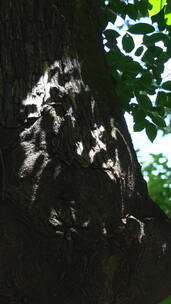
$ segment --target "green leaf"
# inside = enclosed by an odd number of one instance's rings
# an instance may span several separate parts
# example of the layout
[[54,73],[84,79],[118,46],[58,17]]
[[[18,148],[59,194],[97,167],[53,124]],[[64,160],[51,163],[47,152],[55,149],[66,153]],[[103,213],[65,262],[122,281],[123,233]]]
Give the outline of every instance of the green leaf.
[[124,64],[123,67],[124,72],[126,72],[130,74],[134,74],[135,75],[141,72],[142,72],[143,68],[142,67],[138,62],[134,61],[133,62],[129,62]]
[[162,117],[152,115],[152,117],[151,117],[153,122],[158,126],[164,128],[162,127],[166,127],[166,124],[164,118],[160,118]]
[[145,129],[146,129],[146,133],[151,142],[153,142],[156,137],[157,133],[157,129],[155,125],[152,123],[148,122]]
[[135,53],[135,56],[138,56],[136,57],[141,56],[142,52],[143,52],[144,48],[145,47],[141,46],[138,48],[137,49]]
[[138,11],[137,6],[132,4],[128,4],[126,7],[127,13],[130,18],[136,20],[138,15]]
[[134,128],[134,132],[138,132],[143,130],[145,128],[145,124],[143,120],[142,122],[138,122],[134,123],[133,130]]
[[103,7],[102,8],[101,14],[102,16],[102,29],[103,31],[106,27],[108,23],[109,22],[114,23],[116,19],[116,14],[107,6]]
[[122,41],[122,45],[124,50],[128,53],[129,53],[133,50],[135,46],[134,41],[132,37],[132,36],[127,33],[123,36]]
[[167,35],[163,33],[155,33],[149,36],[145,35],[143,38],[143,43],[148,46],[154,45],[156,42],[161,41],[165,42],[169,39]]
[[164,18],[164,9],[162,9],[159,13],[153,16],[152,15],[152,19],[151,17],[153,23],[157,22],[158,23],[158,27],[160,31],[163,31],[166,27],[165,21]]
[[131,33],[136,34],[147,34],[155,31],[154,27],[152,25],[145,23],[138,23],[130,27],[128,31]]
[[157,95],[156,101],[156,105],[165,105],[165,104],[167,101],[167,94],[165,92],[159,91]]
[[114,84],[116,81],[120,81],[121,77],[121,72],[119,70],[113,69],[112,69],[112,78],[114,78]]
[[137,6],[142,16],[147,16],[148,12],[148,5],[147,1],[138,1],[138,3],[136,3]]
[[151,110],[152,106],[152,104],[150,98],[146,95],[140,95],[140,93],[137,97],[138,102],[140,106],[144,109],[149,110]]
[[161,55],[163,53],[163,49],[157,46],[151,46],[147,49],[152,53],[153,57],[157,57]]
[[170,56],[168,56],[167,52],[163,52],[159,55],[158,60],[159,61],[162,63],[163,63],[167,62],[170,58]]
[[149,15],[150,17],[159,13],[162,9],[163,8],[166,1],[167,0],[148,0],[151,5],[152,8],[147,10],[149,11]]
[[153,64],[154,63],[154,59],[153,54],[149,49],[147,49],[142,58],[143,61],[147,63]]
[[129,100],[133,97],[133,93],[131,88],[127,86],[122,82],[118,82],[115,87],[116,92],[119,97],[126,102],[129,103]]
[[168,0],[167,2],[167,6],[165,8],[165,13],[164,13],[166,21],[166,23],[169,27],[171,24],[171,1]]
[[152,112],[156,112],[157,113],[161,116],[163,117],[165,114],[165,110],[163,106],[159,106],[155,107],[152,107]]
[[122,16],[124,18],[125,18],[126,12],[126,4],[123,2],[119,0],[114,0],[116,1],[109,1],[109,5],[106,7],[108,7],[114,11],[117,16],[118,14]]
[[110,50],[111,48],[116,49],[117,47],[117,40],[116,40],[120,35],[117,31],[110,29],[108,29],[104,31],[105,38],[107,39],[107,43],[105,43],[105,47],[106,45]]
[[166,47],[167,45],[167,52],[166,52],[169,58],[170,58],[171,50],[171,39],[169,39],[169,42],[168,40]]
[[117,31],[110,29],[108,29],[104,31],[104,34],[107,40],[110,40],[118,38],[120,35]]
[[[155,64],[155,67],[157,63],[156,60],[158,58],[155,58],[161,56],[162,52],[163,52],[162,48],[161,48],[157,46],[150,46],[146,51],[143,56],[142,59],[142,60],[148,64],[152,64],[151,65]],[[163,73],[159,71],[159,66],[158,69],[158,74],[161,73]]]
[[141,108],[139,108],[134,111],[133,112],[133,116],[135,123],[143,122],[145,118],[146,114]]
[[140,79],[142,82],[148,85],[151,85],[152,84],[153,76],[151,72],[147,71],[143,71],[143,73]]
[[111,52],[106,52],[105,55],[107,62],[109,66],[113,66],[114,68],[114,65],[117,61],[117,63],[121,61],[123,57],[126,57],[119,51],[109,51]]
[[170,92],[171,88],[171,81],[166,81],[168,82],[164,82],[162,85],[162,88],[166,90],[169,90]]
[[161,85],[162,80],[161,75],[163,73],[164,69],[164,64],[160,64],[158,61],[158,60],[155,59],[154,61],[154,65],[151,67],[153,72],[153,76],[154,80],[153,81],[156,79],[157,84],[160,85]]

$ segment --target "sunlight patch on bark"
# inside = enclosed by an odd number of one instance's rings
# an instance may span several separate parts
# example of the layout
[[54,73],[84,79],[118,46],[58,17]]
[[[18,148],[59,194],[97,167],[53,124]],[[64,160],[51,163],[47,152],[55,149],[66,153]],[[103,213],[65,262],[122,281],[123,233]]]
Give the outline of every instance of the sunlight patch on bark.
[[65,116],[69,116],[71,120],[73,128],[75,127],[76,120],[73,114],[73,110],[71,106],[66,113]]
[[[27,95],[27,96],[22,102],[21,113],[25,111],[25,108],[27,108],[27,118],[40,117],[44,104],[52,103],[57,104],[61,102],[59,99],[64,97],[66,95],[70,99],[72,106],[77,107],[77,102],[75,98],[81,91],[84,86],[84,91],[89,91],[89,87],[86,85],[84,83],[81,76],[81,71],[79,63],[77,59],[72,59],[69,57],[65,57],[59,61],[55,61],[51,66],[47,66],[45,71],[38,81]],[[57,90],[58,94],[53,99],[50,90],[54,88]],[[66,77],[65,76],[69,79],[66,81],[62,79]],[[79,76],[75,76],[76,73]],[[72,119],[73,124],[74,119]]]
[[117,139],[116,132],[116,128],[114,124],[114,118],[112,118],[110,119],[111,131],[111,135],[116,141]]
[[44,75],[42,75],[37,83],[33,88],[31,92],[28,93],[26,99],[23,100],[22,103],[23,106],[26,107],[30,105],[33,109],[34,105],[35,107],[36,108],[29,112],[27,118],[35,117],[39,117],[41,114],[42,105],[45,99],[46,100],[48,98],[49,94],[50,85],[48,82],[48,72],[46,71]]
[[53,207],[50,211],[50,213],[49,222],[54,226],[62,226],[62,222],[58,220],[57,215],[57,213],[55,209]]
[[82,226],[84,227],[82,228],[87,228],[90,223],[90,222],[89,218],[88,220],[84,222]]
[[58,177],[62,170],[61,165],[60,165],[56,167],[54,173],[54,179],[56,179]]
[[37,191],[39,188],[40,184],[40,180],[43,172],[47,164],[50,160],[47,158],[45,156],[41,166],[40,167],[40,168],[35,176],[34,181],[35,179],[34,185],[33,183],[33,187],[32,191],[33,189],[31,196],[31,202],[33,203],[35,201],[37,193]]
[[81,141],[79,142],[80,141],[76,142],[77,154],[81,156],[83,151],[83,145]]
[[127,214],[123,219],[122,217],[122,221],[125,226],[132,237],[135,238],[141,243],[143,238],[145,237],[145,226],[143,222],[142,222],[138,219],[132,215]]
[[166,254],[167,244],[168,243],[163,243],[162,246],[162,251],[163,255]]
[[116,148],[115,153],[115,164],[113,160],[109,159],[108,158],[107,162],[102,164],[102,167],[107,170],[105,170],[108,175],[112,180],[116,180],[116,176],[120,178],[121,176],[121,171],[119,159],[118,151]]
[[107,170],[105,170],[105,171],[112,180],[115,180],[116,179],[114,175],[115,166],[113,161],[110,159],[108,159],[107,162],[102,164],[102,167]]
[[[35,149],[35,145],[32,143],[26,142],[28,141],[23,141],[21,144],[22,149],[24,150],[25,156],[23,163],[19,170],[19,175],[21,178],[25,177],[28,173],[33,171],[34,166],[36,162],[36,161],[41,154],[40,150],[39,152],[36,152]],[[41,136],[42,143],[46,143],[46,138],[45,132],[42,131]],[[27,131],[24,131],[21,135],[21,137],[26,135],[24,134],[27,134]]]
[[101,138],[102,139],[103,134],[105,130],[103,126],[98,127],[97,124],[94,124],[94,130],[91,131],[91,134],[92,136],[95,140],[95,145],[89,152],[90,162],[93,163],[95,155],[101,151],[101,150],[105,150],[106,152],[106,145],[102,142]]
[[91,99],[91,103],[92,113],[94,116],[95,103],[95,101],[93,97]]
[[35,163],[37,159],[40,154],[40,152],[36,152],[38,153],[32,154],[28,153],[28,154],[25,159],[22,166],[19,171],[19,176],[22,178],[24,178],[26,175],[27,174],[33,170]]

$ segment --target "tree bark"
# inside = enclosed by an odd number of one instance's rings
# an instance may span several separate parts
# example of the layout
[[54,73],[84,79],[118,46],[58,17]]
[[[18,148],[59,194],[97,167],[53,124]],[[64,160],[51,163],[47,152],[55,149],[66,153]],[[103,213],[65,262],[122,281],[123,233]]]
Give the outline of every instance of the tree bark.
[[1,191],[0,214],[0,303],[39,303],[82,304],[86,303],[111,304],[158,303],[171,292],[171,261],[169,255],[171,251],[171,225],[169,220],[155,203],[149,198],[146,184],[143,178],[124,119],[123,114],[113,90],[113,86],[105,62],[101,32],[100,1],[75,1],[46,0],[13,1],[7,0],[1,2],[0,19],[0,50],[1,54],[0,77],[0,183]]

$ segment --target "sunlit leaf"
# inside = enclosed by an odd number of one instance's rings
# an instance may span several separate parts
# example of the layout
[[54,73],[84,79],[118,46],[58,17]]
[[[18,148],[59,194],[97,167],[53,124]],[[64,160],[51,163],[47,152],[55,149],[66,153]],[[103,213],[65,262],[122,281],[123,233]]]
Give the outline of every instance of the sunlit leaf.
[[149,11],[149,15],[150,17],[157,14],[161,11],[164,6],[166,2],[166,0],[148,0],[151,5],[151,8],[147,10]]
[[171,24],[171,1],[168,0],[167,2],[167,6],[165,8],[165,15],[166,23],[169,27]]
[[166,26],[164,18],[165,18],[164,15],[164,7],[159,13],[151,17],[153,23],[157,22],[159,30],[161,31],[165,30]]

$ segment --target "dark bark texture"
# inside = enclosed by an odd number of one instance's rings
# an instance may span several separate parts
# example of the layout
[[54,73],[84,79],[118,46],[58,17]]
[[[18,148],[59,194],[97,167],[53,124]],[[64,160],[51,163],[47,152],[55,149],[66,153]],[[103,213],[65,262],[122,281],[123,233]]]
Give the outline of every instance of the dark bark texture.
[[171,223],[157,205],[150,200],[124,119],[113,90],[113,86],[105,63],[101,32],[100,1],[94,0],[81,1],[39,0],[18,1],[2,0],[0,6],[0,165],[0,303],[61,304],[157,304],[171,292]]

